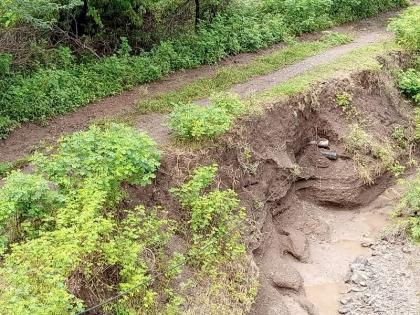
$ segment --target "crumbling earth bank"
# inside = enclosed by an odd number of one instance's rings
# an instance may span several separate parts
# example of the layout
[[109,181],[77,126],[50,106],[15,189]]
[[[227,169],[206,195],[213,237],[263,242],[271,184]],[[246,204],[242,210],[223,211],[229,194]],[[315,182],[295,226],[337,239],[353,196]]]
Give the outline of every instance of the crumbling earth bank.
[[[410,107],[401,98],[390,77],[376,72],[364,71],[341,80],[335,80],[321,84],[308,92],[272,106],[261,115],[242,119],[234,132],[200,150],[168,149],[155,183],[147,188],[129,187],[131,204],[142,203],[146,205],[160,204],[168,209],[174,209],[171,214],[179,220],[185,220],[185,214],[167,190],[180,183],[195,166],[217,162],[219,166],[218,187],[236,189],[247,211],[250,219],[247,243],[250,252],[259,268],[260,286],[257,299],[251,313],[256,315],[271,314],[319,314],[315,301],[308,298],[305,281],[295,264],[311,262],[311,245],[332,242],[332,228],[317,209],[322,209],[330,212],[356,211],[360,207],[370,203],[389,186],[394,177],[378,167],[378,160],[366,153],[367,167],[374,175],[374,184],[368,185],[359,176],[355,162],[345,149],[345,139],[354,123],[360,124],[370,136],[380,142],[392,141],[391,136],[395,126],[401,126],[408,132],[410,128]],[[347,113],[337,105],[337,94],[343,92],[351,95],[352,114]],[[347,268],[351,254],[337,273],[337,279]],[[328,148],[318,148],[319,140],[328,140]],[[336,153],[337,159],[329,159],[322,152]],[[406,159],[402,150],[397,153],[402,160]]]

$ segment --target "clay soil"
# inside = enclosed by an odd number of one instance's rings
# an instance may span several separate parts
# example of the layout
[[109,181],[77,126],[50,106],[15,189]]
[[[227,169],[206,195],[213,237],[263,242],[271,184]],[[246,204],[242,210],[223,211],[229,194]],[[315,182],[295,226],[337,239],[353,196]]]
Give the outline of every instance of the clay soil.
[[[281,314],[319,314],[324,315],[337,314],[340,309],[339,301],[346,289],[345,278],[349,270],[349,264],[360,255],[370,256],[370,249],[360,245],[365,237],[378,239],[398,198],[388,198],[396,179],[385,170],[378,171],[378,160],[367,154],[368,168],[373,171],[374,183],[369,185],[360,179],[355,162],[345,149],[344,140],[354,122],[362,123],[366,131],[377,141],[390,141],[395,126],[402,126],[408,133],[411,129],[410,116],[412,108],[402,99],[390,76],[373,72],[365,71],[341,80],[335,80],[321,84],[309,92],[272,105],[263,115],[241,119],[235,131],[199,150],[167,149],[162,166],[153,185],[145,188],[127,187],[130,193],[128,205],[143,204],[150,206],[158,204],[168,209],[177,220],[185,220],[185,214],[167,190],[184,181],[189,172],[197,166],[217,162],[219,166],[218,188],[233,188],[239,195],[252,223],[246,237],[248,248],[259,270],[260,286],[257,299],[251,312],[252,315]],[[359,114],[351,117],[336,105],[336,94],[344,91],[353,96],[352,104]],[[321,155],[322,149],[310,143],[326,137],[330,143],[329,150],[339,154],[338,160],[330,160]],[[410,294],[419,290],[415,281],[405,283],[411,289],[398,294]],[[405,295],[405,299],[418,306],[415,296]],[[403,151],[399,151],[402,162],[408,158]],[[348,314],[368,315],[372,313],[359,311]],[[418,270],[407,269],[406,273],[415,274]],[[397,314],[386,311],[380,314]]]

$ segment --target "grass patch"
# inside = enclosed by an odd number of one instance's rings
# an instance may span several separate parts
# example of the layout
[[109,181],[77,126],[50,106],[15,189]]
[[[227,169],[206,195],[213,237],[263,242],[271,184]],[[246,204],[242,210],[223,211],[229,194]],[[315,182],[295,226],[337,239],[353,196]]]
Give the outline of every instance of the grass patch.
[[242,83],[254,77],[267,74],[273,71],[301,60],[307,57],[315,55],[332,47],[347,43],[352,40],[351,35],[328,32],[319,40],[308,42],[299,42],[293,43],[285,48],[265,56],[258,57],[252,62],[245,65],[224,67],[213,75],[207,78],[201,79],[186,85],[174,91],[162,94],[153,98],[139,102],[138,108],[141,113],[152,112],[167,112],[172,110],[177,103],[188,103],[196,99],[208,97],[213,93],[226,90],[236,84]]
[[393,41],[383,41],[356,49],[349,53],[328,64],[319,66],[299,76],[295,77],[272,88],[271,90],[256,96],[256,99],[260,99],[264,102],[271,98],[286,97],[309,90],[313,84],[325,80],[335,77],[346,72],[358,70],[380,70],[381,66],[376,58],[380,55],[392,50],[399,48]]
[[380,142],[375,139],[369,134],[358,124],[353,124],[350,132],[348,136],[344,138],[346,151],[350,153],[353,156],[359,176],[366,184],[373,184],[374,173],[379,174],[388,171],[397,177],[405,170],[404,166],[399,163],[397,149],[392,146],[389,142]]

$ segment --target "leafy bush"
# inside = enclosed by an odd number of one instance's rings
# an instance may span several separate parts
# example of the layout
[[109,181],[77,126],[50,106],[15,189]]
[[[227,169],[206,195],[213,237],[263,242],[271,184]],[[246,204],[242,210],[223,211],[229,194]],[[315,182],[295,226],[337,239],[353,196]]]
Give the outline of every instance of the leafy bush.
[[400,78],[399,82],[399,86],[402,91],[408,96],[412,98],[419,106],[420,104],[420,71],[416,71],[415,69],[410,69],[404,72],[403,72]]
[[64,197],[54,190],[50,189],[49,184],[42,176],[38,175],[24,174],[19,171],[14,171],[6,178],[6,182],[0,191],[0,254],[4,252],[8,243],[23,239],[24,236],[33,236],[38,233],[41,227],[43,219],[52,214],[53,210],[63,205]]
[[0,53],[0,78],[10,73],[13,56],[11,54],[7,53]]
[[170,116],[170,127],[174,132],[176,137],[180,139],[187,139],[201,141],[199,140],[210,139],[218,136],[229,130],[235,117],[243,111],[243,104],[240,100],[239,97],[228,93],[220,93],[214,95],[211,97],[212,105],[208,107],[199,106],[194,104],[185,104],[177,105]]
[[390,24],[390,28],[395,32],[397,41],[406,48],[413,51],[420,51],[420,22],[419,24],[420,16],[420,7],[416,6],[407,9],[400,17],[395,20]]
[[150,183],[159,165],[160,156],[155,144],[148,135],[137,131],[132,128],[113,123],[103,129],[94,125],[87,131],[78,132],[59,140],[57,151],[47,155],[37,154],[34,159],[35,166],[52,181],[67,189],[71,189],[81,184],[87,179],[95,178],[106,187],[112,187],[124,180],[136,185],[145,185]]
[[5,139],[7,136],[9,132],[10,132],[18,126],[19,124],[15,121],[11,119],[7,116],[2,117],[1,115],[0,118],[0,139]]
[[183,140],[190,139],[200,141],[204,139],[211,139],[229,130],[232,123],[232,118],[227,111],[222,108],[212,107],[207,108],[193,104],[182,104],[176,106],[170,117],[170,127],[174,132],[176,137]]
[[[12,227],[32,232],[21,237],[3,256],[0,271],[0,314],[72,314],[83,310],[82,302],[67,289],[67,281],[73,275],[77,274],[89,283],[102,280],[100,274],[111,268],[119,271],[118,281],[100,289],[97,293],[103,295],[102,289],[112,292],[132,288],[135,283],[140,285],[125,301],[125,309],[133,309],[141,313],[154,307],[156,293],[152,287],[150,275],[152,268],[151,261],[146,259],[148,249],[153,249],[163,260],[159,263],[162,268],[171,262],[171,257],[166,257],[161,250],[166,244],[173,232],[172,221],[165,219],[161,210],[150,211],[141,206],[131,211],[120,212],[121,217],[107,212],[120,198],[122,181],[144,185],[149,183],[159,164],[159,155],[150,138],[128,127],[114,124],[105,129],[94,127],[87,131],[68,136],[61,140],[57,148],[48,155],[38,155],[35,160],[35,173],[27,175],[20,172],[13,172],[7,177],[5,185],[0,191],[0,224],[3,235],[2,243],[15,241],[11,236]],[[164,296],[166,292],[160,292],[159,296]]]
[[212,105],[212,106],[223,109],[230,115],[234,117],[235,117],[241,114],[244,110],[244,105],[242,101],[240,100],[239,96],[235,94],[222,92],[223,93],[217,93],[212,95],[210,98]]
[[333,22],[330,13],[332,4],[332,0],[286,0],[280,5],[284,6],[284,15],[287,23],[290,25],[294,32],[298,34],[322,29],[331,26]]
[[409,4],[407,0],[368,0],[370,1],[362,0],[333,0],[332,10],[332,14],[337,22],[345,22],[367,17],[389,9],[407,6]]
[[189,181],[178,188],[171,189],[171,192],[179,199],[182,206],[190,210],[190,217],[189,222],[191,229],[193,246],[190,251],[194,263],[200,266],[205,270],[212,271],[215,265],[219,264],[227,259],[231,259],[245,253],[245,248],[241,241],[241,230],[243,229],[245,214],[244,209],[239,207],[239,201],[236,193],[232,190],[214,190],[204,195],[204,191],[213,181],[217,171],[217,164],[212,166],[200,167],[195,170]]

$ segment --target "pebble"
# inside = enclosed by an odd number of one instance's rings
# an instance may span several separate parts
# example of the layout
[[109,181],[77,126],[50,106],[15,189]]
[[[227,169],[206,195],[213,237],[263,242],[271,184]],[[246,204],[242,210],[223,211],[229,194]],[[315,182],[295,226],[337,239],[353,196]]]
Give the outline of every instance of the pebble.
[[411,253],[412,251],[412,250],[409,246],[406,246],[402,247],[402,252],[405,253]]
[[353,301],[353,299],[351,298],[344,298],[340,300],[340,303],[344,305],[348,304],[348,303]]
[[[420,270],[411,270],[413,267],[412,261],[417,260],[420,264],[420,249],[412,245],[395,238],[390,238],[387,240],[376,242],[371,247],[373,250],[369,258],[363,257],[357,257],[349,266],[350,271],[345,279],[349,284],[347,292],[341,297],[340,302],[342,306],[339,310],[340,314],[356,315],[379,314],[383,315],[416,314],[419,309],[416,284],[413,275],[415,272],[420,273]],[[365,242],[366,245],[371,242]]]

